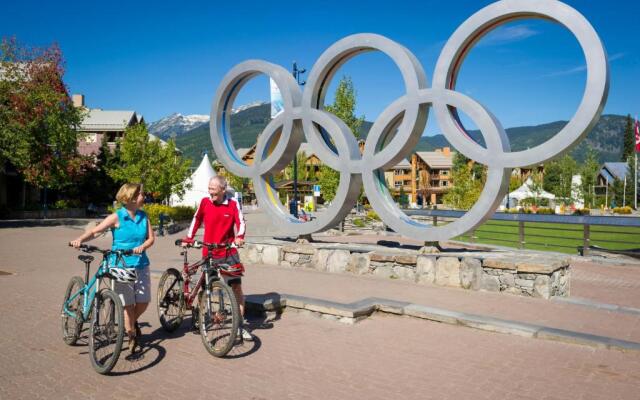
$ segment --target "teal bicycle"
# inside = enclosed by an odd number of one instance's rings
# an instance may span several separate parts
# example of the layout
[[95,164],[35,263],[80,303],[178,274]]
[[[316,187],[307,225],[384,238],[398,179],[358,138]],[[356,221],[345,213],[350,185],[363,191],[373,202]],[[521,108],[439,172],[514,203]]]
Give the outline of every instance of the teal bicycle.
[[94,276],[89,280],[90,263],[95,259],[90,255],[79,255],[78,259],[85,264],[85,280],[78,276],[72,277],[67,287],[61,312],[63,340],[68,345],[73,345],[78,341],[85,322],[90,322],[88,343],[91,363],[94,369],[101,374],[108,374],[116,364],[118,360],[122,346],[125,331],[123,306],[117,294],[110,288],[100,288],[100,281],[104,278],[109,278],[112,285],[115,280],[128,282],[135,281],[135,272],[130,269],[120,268],[110,268],[111,260],[115,257],[115,265],[126,265],[122,256],[133,254],[132,250],[103,250],[94,246],[82,245],[78,249],[86,253],[101,252],[103,258]]

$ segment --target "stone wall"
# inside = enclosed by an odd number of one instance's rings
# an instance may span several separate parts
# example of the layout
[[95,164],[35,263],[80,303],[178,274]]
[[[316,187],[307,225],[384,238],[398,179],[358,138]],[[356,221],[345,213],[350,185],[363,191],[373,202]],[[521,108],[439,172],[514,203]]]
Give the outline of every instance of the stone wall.
[[429,284],[473,290],[500,292],[548,299],[553,296],[568,296],[570,291],[570,277],[569,258],[541,253],[517,252],[490,253],[480,252],[427,254],[421,255],[414,251],[393,252],[384,250],[365,251],[328,245],[324,246],[309,244],[268,244],[248,243],[240,250],[243,262],[276,265],[293,268],[308,268],[335,273],[348,273],[360,275],[371,275],[383,278],[407,280],[421,284]]

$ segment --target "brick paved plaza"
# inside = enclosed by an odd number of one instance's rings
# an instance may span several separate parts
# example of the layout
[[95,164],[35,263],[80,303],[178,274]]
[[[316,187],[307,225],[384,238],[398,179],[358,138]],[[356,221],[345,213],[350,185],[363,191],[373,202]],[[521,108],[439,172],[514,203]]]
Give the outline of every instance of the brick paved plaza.
[[[142,319],[144,352],[134,359],[121,358],[111,376],[100,376],[91,369],[86,345],[66,346],[61,339],[59,316],[64,289],[72,275],[81,275],[82,266],[66,242],[80,234],[81,227],[0,228],[0,270],[13,274],[0,276],[0,336],[0,399],[64,398],[81,399],[211,398],[222,399],[397,399],[637,399],[640,392],[640,351],[612,350],[490,332],[380,313],[351,326],[301,313],[285,311],[278,320],[252,320],[256,341],[234,348],[227,358],[217,359],[207,354],[198,337],[187,330],[188,323],[171,336],[161,331],[153,302]],[[376,296],[532,323],[640,342],[640,316],[632,313],[621,313],[553,301],[418,285],[405,282],[247,264],[246,294],[287,293],[343,302]],[[602,266],[587,263],[575,264],[572,294],[592,301],[640,308],[640,268],[628,266]],[[179,235],[160,238],[149,252],[154,272],[179,263],[179,255],[172,243]],[[94,241],[98,246],[109,246],[110,237]],[[152,275],[153,297],[159,275]]]

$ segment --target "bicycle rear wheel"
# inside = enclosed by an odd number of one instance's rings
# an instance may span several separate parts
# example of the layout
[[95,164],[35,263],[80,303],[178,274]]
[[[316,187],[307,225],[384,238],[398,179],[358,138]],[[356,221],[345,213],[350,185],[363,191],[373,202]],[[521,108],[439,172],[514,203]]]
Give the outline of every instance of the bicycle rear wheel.
[[176,269],[170,268],[164,272],[159,282],[157,294],[157,310],[160,322],[164,329],[169,332],[175,331],[180,325],[184,317],[185,306],[183,280],[180,274]]
[[[80,293],[71,301],[68,300],[84,287],[84,280],[80,277],[76,276],[71,278],[66,290],[61,312],[62,332],[64,342],[68,345],[74,345],[77,341],[82,330],[83,322],[83,302],[84,294]],[[70,312],[75,314],[77,318],[75,318],[65,311],[65,307]]]
[[230,351],[234,344],[239,327],[241,318],[237,301],[230,287],[220,281],[215,281],[210,284],[209,294],[205,291],[201,292],[199,299],[199,317],[201,337],[203,344],[209,353],[216,357],[222,357]]
[[119,298],[112,290],[104,289],[97,293],[93,303],[95,307],[91,322],[89,338],[89,349],[91,364],[96,371],[101,374],[106,374],[110,372],[118,360],[122,346],[125,330],[123,308]]

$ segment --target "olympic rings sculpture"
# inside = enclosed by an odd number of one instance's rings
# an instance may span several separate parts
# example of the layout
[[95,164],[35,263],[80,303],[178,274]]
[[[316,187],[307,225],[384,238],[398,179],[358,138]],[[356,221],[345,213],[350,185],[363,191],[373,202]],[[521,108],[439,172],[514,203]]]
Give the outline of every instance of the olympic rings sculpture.
[[[593,127],[599,118],[607,98],[609,83],[608,61],[604,46],[590,23],[576,10],[557,0],[503,0],[491,4],[475,13],[460,26],[446,43],[436,63],[432,86],[428,87],[426,74],[416,57],[405,47],[385,37],[375,34],[356,34],[343,38],[328,48],[320,57],[309,74],[304,93],[286,68],[260,60],[250,60],[238,64],[226,74],[216,92],[212,107],[210,130],[213,147],[221,163],[233,174],[252,179],[259,204],[271,214],[276,225],[295,235],[317,232],[337,225],[355,205],[362,183],[372,206],[384,223],[403,235],[427,241],[446,240],[473,229],[491,216],[507,193],[512,168],[545,162],[576,145]],[[454,90],[458,73],[464,59],[472,47],[484,35],[504,23],[527,18],[540,18],[556,22],[567,28],[579,42],[586,60],[587,78],[583,97],[576,112],[564,128],[545,143],[523,151],[511,152],[507,136],[499,121],[483,106],[468,96]],[[400,210],[390,195],[384,182],[384,170],[392,167],[406,157],[417,144],[426,125],[429,107],[433,108],[439,127],[451,145],[467,157],[488,167],[487,180],[478,201],[464,216],[449,224],[437,227],[414,221]],[[322,108],[329,83],[340,66],[355,56],[370,51],[379,51],[391,58],[401,72],[406,94],[391,103],[376,120],[370,130],[361,155],[355,136],[342,120]],[[281,170],[292,161],[305,138],[322,162],[340,173],[340,182],[331,205],[311,222],[301,222],[290,215],[279,200],[272,175]],[[250,79],[261,74],[267,75],[275,81],[283,96],[284,110],[267,125],[257,140],[254,162],[250,165],[242,161],[234,148],[229,131],[231,108],[238,92]],[[487,147],[482,147],[465,134],[465,130],[457,116],[457,109],[464,111],[481,131]],[[329,137],[337,152],[329,146],[323,134]]]

